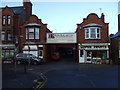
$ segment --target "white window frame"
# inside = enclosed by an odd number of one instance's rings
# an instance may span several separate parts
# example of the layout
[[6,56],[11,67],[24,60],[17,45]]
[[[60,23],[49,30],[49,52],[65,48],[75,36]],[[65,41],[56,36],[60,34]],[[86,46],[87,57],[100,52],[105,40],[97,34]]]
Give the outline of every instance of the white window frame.
[[40,29],[36,27],[35,30],[35,39],[39,39],[39,33],[40,35],[39,31],[40,32],[39,30]]
[[[88,28],[85,28],[85,39],[101,39],[101,37],[100,36],[102,35],[100,34],[100,28],[99,27],[88,27]],[[91,29],[93,29],[94,28],[95,29],[95,38],[91,37]],[[99,29],[99,33],[97,33],[97,30]],[[99,37],[98,37],[99,34]],[[89,30],[87,31],[87,30]],[[88,32],[88,33],[87,33]]]
[[11,35],[12,37],[12,32],[11,31],[7,31],[7,36],[8,36],[7,40],[10,41],[12,40]]
[[29,39],[28,29],[30,28],[26,28],[26,39]]
[[5,31],[2,31],[1,35],[2,33],[1,37],[1,40],[4,41],[5,39]]
[[6,16],[4,14],[2,17],[2,24],[5,25],[6,23]]
[[28,31],[29,35],[28,33],[29,39],[34,39],[34,28],[29,28]]
[[10,25],[11,21],[11,16],[9,14],[7,17],[7,24]]
[[26,39],[41,39],[39,37],[40,33],[40,29],[37,27],[30,27],[32,28],[28,27],[30,28],[26,28]]

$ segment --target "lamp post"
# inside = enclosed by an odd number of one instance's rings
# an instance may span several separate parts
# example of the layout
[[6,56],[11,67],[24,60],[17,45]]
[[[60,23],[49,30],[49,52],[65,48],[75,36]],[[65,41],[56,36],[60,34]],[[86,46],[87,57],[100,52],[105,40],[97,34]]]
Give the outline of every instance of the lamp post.
[[[16,56],[17,52],[16,54],[18,48],[16,47],[18,47],[16,42],[17,40],[15,39],[19,38],[23,38],[23,36],[22,35],[19,35],[11,37],[13,40],[13,44],[15,44],[14,53],[14,68],[15,78],[16,76]],[[19,41],[18,42],[19,44]]]

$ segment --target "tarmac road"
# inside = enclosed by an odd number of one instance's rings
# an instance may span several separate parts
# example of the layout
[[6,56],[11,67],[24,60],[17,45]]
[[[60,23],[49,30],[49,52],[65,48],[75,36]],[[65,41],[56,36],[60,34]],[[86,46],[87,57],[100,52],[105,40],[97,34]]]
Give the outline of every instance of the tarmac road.
[[45,88],[118,88],[118,66],[112,65],[99,65],[81,64],[73,63],[69,64],[65,63],[63,65],[61,64],[62,65],[57,65],[54,70],[49,71],[46,73],[48,80],[44,87]]
[[80,64],[73,62],[64,62],[59,61],[55,62],[52,62],[41,65],[31,65],[29,66],[26,74],[25,75],[23,65],[17,65],[16,78],[14,78],[14,70],[13,65],[3,65],[3,88],[31,88],[33,83],[33,80],[37,78],[40,73],[41,73],[45,74],[47,78],[47,82],[45,84],[42,88],[118,88],[119,85],[118,80],[118,69],[119,71],[118,65],[104,65],[86,64]]

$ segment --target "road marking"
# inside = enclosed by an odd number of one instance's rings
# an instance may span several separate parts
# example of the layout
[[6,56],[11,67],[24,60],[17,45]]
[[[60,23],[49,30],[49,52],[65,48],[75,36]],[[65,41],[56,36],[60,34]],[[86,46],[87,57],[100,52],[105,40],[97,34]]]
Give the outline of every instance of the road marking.
[[96,86],[92,80],[89,80],[93,87],[94,88],[96,88]]
[[27,69],[30,70],[35,70],[33,69]]

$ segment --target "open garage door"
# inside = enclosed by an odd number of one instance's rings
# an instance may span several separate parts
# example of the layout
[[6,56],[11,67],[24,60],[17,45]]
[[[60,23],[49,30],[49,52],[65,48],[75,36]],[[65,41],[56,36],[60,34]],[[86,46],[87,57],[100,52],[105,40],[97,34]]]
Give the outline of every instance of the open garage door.
[[76,56],[76,51],[75,47],[76,49],[76,44],[56,44],[55,47],[56,45],[55,51],[54,49],[53,53],[57,53],[58,56],[59,54],[59,59],[60,57],[59,61],[64,61],[71,62],[75,62],[76,61],[75,54]]

